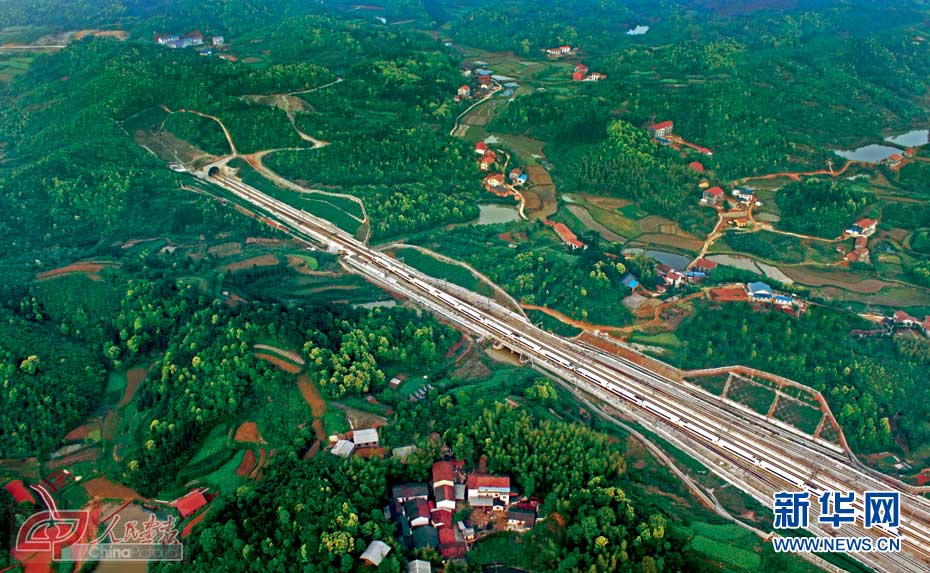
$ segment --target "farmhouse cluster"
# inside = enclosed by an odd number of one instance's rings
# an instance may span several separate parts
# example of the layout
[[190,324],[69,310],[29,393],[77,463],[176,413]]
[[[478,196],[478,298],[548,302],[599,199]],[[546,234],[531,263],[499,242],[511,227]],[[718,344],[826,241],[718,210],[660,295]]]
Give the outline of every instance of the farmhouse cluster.
[[[202,33],[198,31],[194,31],[184,35],[173,34],[161,34],[155,36],[155,41],[160,45],[178,49],[192,47],[204,46],[205,39]],[[220,46],[224,45],[224,36],[219,35],[211,37],[211,46]],[[205,51],[200,51],[209,55],[209,50]]]
[[538,504],[534,501],[523,499],[513,487],[509,476],[464,471],[464,462],[457,460],[443,460],[432,464],[430,483],[406,483],[393,486],[390,504],[384,508],[385,517],[397,525],[397,538],[410,549],[434,548],[446,559],[463,558],[472,543],[488,533],[501,530],[525,531],[536,525]]

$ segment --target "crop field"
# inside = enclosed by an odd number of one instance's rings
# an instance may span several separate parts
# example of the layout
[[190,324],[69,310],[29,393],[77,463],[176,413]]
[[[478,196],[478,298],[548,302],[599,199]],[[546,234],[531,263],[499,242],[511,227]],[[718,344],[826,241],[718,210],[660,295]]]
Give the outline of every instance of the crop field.
[[5,84],[10,82],[16,77],[26,72],[34,59],[35,55],[11,52],[9,53],[0,53],[0,84]]

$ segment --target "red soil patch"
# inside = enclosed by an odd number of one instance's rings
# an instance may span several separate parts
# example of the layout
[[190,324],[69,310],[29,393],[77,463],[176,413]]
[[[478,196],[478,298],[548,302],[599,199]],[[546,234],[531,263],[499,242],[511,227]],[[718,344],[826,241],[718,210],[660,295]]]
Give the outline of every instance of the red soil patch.
[[188,522],[182,530],[180,534],[181,538],[187,537],[192,531],[194,527],[202,521],[210,510],[209,506],[207,509],[203,511]]
[[254,353],[255,357],[273,364],[274,365],[281,370],[286,372],[295,374],[301,372],[301,367],[285,360],[279,357],[263,353]]
[[246,421],[239,426],[236,431],[234,437],[235,441],[247,443],[265,443],[261,437],[256,423],[252,421]]
[[748,299],[748,297],[744,289],[740,287],[722,287],[710,290],[709,295],[712,300],[719,301],[744,301]]
[[315,418],[322,418],[326,411],[327,406],[325,401],[321,395],[318,389],[308,375],[302,375],[298,377],[298,386],[304,398],[311,408],[312,413]]
[[458,350],[467,342],[467,338],[463,335],[458,342],[449,349],[445,355],[445,358],[448,359],[455,355]]
[[303,460],[307,460],[311,459],[317,455],[321,448],[321,441],[316,441],[306,453],[303,458]]
[[40,281],[76,273],[82,273],[92,280],[97,281],[102,280],[98,273],[105,268],[112,268],[120,266],[114,263],[87,262],[75,263],[62,267],[36,274],[36,278]]
[[134,490],[124,485],[115,483],[104,477],[98,477],[89,480],[83,483],[83,487],[91,497],[109,498],[125,500],[129,499],[140,500],[144,500],[144,498]]
[[220,257],[232,256],[242,252],[242,246],[237,242],[228,242],[210,246],[207,250],[208,253]]
[[123,396],[117,405],[118,409],[127,406],[132,400],[140,383],[147,377],[148,370],[144,368],[133,368],[127,371],[126,376],[127,383]]
[[270,457],[275,453],[273,449],[270,453],[266,452],[264,448],[259,448],[258,453],[258,461],[251,473],[250,472],[249,477],[256,480],[260,480],[262,476],[261,470],[267,462]]
[[255,267],[262,267],[277,266],[280,262],[277,256],[272,254],[267,254],[222,266],[220,269],[225,272],[234,272],[240,270],[246,270]]
[[243,477],[247,477],[255,468],[257,464],[256,455],[252,449],[247,449],[243,458],[239,465],[235,471],[236,475]]
[[64,437],[65,441],[73,441],[80,442],[85,440],[89,437],[89,433],[100,426],[98,421],[93,421],[79,426],[70,432]]

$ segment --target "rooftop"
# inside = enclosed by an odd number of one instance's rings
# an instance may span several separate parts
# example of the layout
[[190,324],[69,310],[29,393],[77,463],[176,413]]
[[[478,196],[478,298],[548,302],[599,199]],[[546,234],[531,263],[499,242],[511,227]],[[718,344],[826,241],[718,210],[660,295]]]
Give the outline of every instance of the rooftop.
[[373,565],[378,566],[387,554],[391,551],[391,547],[382,541],[378,540],[373,540],[360,557],[361,560],[367,561]]
[[353,442],[356,444],[378,442],[379,440],[378,434],[376,429],[362,429],[353,431]]

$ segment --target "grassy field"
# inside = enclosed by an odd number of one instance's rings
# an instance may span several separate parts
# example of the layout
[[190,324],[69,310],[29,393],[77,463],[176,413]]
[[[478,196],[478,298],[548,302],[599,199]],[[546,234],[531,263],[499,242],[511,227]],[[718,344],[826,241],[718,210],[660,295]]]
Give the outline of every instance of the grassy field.
[[228,446],[227,439],[229,428],[228,424],[220,424],[213,428],[204,440],[201,446],[192,459],[190,463],[195,464],[200,463],[218,456]]
[[543,329],[558,335],[569,337],[577,336],[582,330],[574,326],[564,323],[556,318],[549,315],[543,312],[534,310],[525,310],[527,317],[535,324],[541,325]]
[[693,377],[690,381],[710,392],[718,396],[721,395],[726,385],[726,382],[729,376],[725,373],[720,375],[705,376]]
[[775,397],[774,391],[765,387],[736,377],[732,382],[726,398],[742,404],[763,415],[767,413]]
[[773,415],[777,419],[781,420],[809,434],[813,434],[816,430],[824,414],[817,408],[800,404],[794,401],[781,399]]
[[473,275],[471,271],[465,267],[443,261],[413,248],[400,248],[395,251],[395,256],[399,259],[428,275],[445,280],[472,291],[486,293],[491,289],[485,283]]
[[241,481],[240,477],[236,475],[235,471],[241,462],[245,454],[245,449],[240,449],[236,454],[220,467],[211,473],[203,477],[203,480],[222,492],[228,494],[233,493]]
[[629,342],[647,345],[651,345],[660,346],[664,348],[680,348],[681,342],[675,334],[671,332],[664,332],[652,334],[647,334],[639,332],[634,332],[629,338]]
[[361,218],[361,210],[358,204],[348,199],[321,194],[303,194],[276,186],[258,173],[244,161],[236,160],[230,162],[230,166],[239,169],[238,175],[245,183],[295,207],[327,220],[350,233],[355,234],[361,225],[353,216]]

